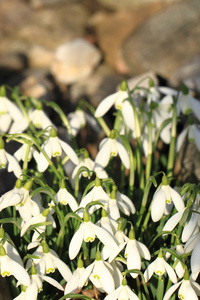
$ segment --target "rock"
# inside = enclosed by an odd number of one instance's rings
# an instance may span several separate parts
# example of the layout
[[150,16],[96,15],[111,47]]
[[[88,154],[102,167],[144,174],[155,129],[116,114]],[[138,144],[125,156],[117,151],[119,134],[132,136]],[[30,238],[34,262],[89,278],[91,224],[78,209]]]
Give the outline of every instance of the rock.
[[147,4],[145,5],[141,4],[140,7],[133,9],[121,9],[117,11],[113,12],[109,12],[97,11],[89,20],[88,25],[94,29],[97,36],[97,42],[102,51],[103,51],[105,60],[112,66],[113,66],[116,71],[120,73],[130,73],[122,57],[121,52],[122,45],[124,41],[131,33],[135,28],[150,16],[161,10],[165,6],[161,3],[159,4]]
[[110,8],[115,9],[131,8],[141,6],[141,4],[150,4],[152,3],[158,5],[161,3],[168,3],[176,1],[180,1],[178,0],[141,0],[120,0],[96,0],[100,3],[105,6]]
[[185,65],[199,54],[200,44],[200,37],[199,33],[200,29],[200,25],[199,21],[200,17],[200,0],[185,0],[174,4],[172,4],[164,10],[158,13],[145,22],[134,31],[126,40],[122,48],[122,54],[131,73],[135,75],[151,70],[167,78],[177,70]]
[[54,52],[37,45],[35,45],[29,50],[28,55],[29,66],[35,68],[49,68],[52,62],[54,56]]
[[57,81],[62,83],[69,84],[82,80],[86,78],[91,75],[95,68],[100,62],[102,56],[100,51],[93,45],[88,42],[85,39],[79,38],[69,42],[58,47],[56,51],[55,58],[51,66],[51,72]]
[[195,57],[197,58],[192,59],[192,61],[186,65],[176,71],[169,79],[169,84],[173,86],[178,87],[182,81],[187,85],[187,87],[195,93],[200,94],[200,56]]

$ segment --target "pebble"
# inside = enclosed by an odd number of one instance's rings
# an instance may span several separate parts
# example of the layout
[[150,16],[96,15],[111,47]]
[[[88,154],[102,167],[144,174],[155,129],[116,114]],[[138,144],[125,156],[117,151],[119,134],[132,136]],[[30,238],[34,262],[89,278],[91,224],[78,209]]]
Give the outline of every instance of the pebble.
[[62,83],[69,84],[80,81],[86,78],[91,75],[94,70],[99,63],[102,57],[100,50],[82,38],[78,38],[59,46],[56,51],[54,60],[51,65],[51,72],[57,81]]

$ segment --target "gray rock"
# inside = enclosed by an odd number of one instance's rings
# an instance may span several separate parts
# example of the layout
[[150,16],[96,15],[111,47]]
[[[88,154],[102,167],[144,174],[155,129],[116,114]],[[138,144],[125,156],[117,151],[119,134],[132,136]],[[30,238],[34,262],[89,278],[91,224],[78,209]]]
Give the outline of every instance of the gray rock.
[[134,75],[142,73],[151,70],[167,78],[178,69],[186,64],[199,54],[200,44],[200,33],[199,35],[200,25],[199,21],[200,17],[200,0],[185,0],[171,5],[163,11],[155,15],[140,26],[126,39],[122,48],[122,54],[129,69]]
[[54,61],[52,63],[51,67],[51,71],[53,75],[58,82],[69,84],[80,81],[86,78],[91,75],[95,68],[100,62],[102,56],[100,51],[93,45],[85,40],[86,39],[78,38],[58,47],[56,52]]

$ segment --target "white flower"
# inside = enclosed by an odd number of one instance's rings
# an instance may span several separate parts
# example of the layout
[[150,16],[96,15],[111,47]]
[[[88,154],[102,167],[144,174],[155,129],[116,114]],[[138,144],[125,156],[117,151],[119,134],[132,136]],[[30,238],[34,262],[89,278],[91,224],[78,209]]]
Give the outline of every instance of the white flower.
[[139,299],[136,295],[127,284],[127,282],[125,278],[124,278],[121,285],[115,290],[109,294],[103,299],[106,300],[139,300]]
[[[142,243],[138,241],[135,239],[135,235],[133,229],[131,229],[129,233],[129,239],[128,239],[124,255],[126,259],[127,257],[127,266],[128,270],[132,269],[136,269],[141,270],[141,256],[148,260],[150,260],[151,256],[149,251],[147,247]],[[130,275],[134,278],[138,277],[138,273],[130,273]]]
[[105,168],[108,164],[111,156],[115,156],[119,155],[125,167],[128,169],[130,168],[130,162],[128,153],[126,149],[120,139],[116,139],[116,132],[113,130],[112,130],[109,137],[102,140],[99,147],[100,148],[95,160],[95,163],[96,169],[101,169]]
[[178,137],[177,141],[176,150],[178,153],[180,149],[187,135],[188,137],[189,142],[194,143],[199,151],[200,151],[200,125],[194,124],[190,125],[188,125],[187,128],[184,129]]
[[153,197],[151,207],[151,216],[153,221],[156,222],[160,220],[163,214],[163,213],[168,214],[167,207],[167,205],[171,205],[172,200],[178,212],[183,210],[185,206],[183,201],[180,195],[173,189],[168,185],[168,181],[166,176],[164,175],[162,179],[162,184],[160,188],[156,191]]
[[[163,300],[168,300],[172,297],[171,296],[179,286],[178,294],[178,298],[182,300],[188,300],[193,299],[191,300],[196,300],[200,299],[197,297],[200,296],[200,285],[193,281],[191,277],[189,279],[189,275],[187,276],[184,275],[184,279],[170,287],[164,296]],[[186,269],[185,274],[189,272]]]
[[67,118],[68,116],[70,127],[71,127],[72,135],[75,136],[77,135],[80,129],[86,125],[86,123],[87,121],[96,132],[100,131],[99,130],[99,127],[97,122],[93,117],[82,110],[78,109],[75,110],[75,111],[69,114],[68,114]]
[[144,273],[144,277],[146,282],[149,281],[153,274],[154,273],[160,276],[167,272],[168,275],[170,279],[173,283],[175,283],[177,282],[177,278],[175,273],[173,269],[165,260],[162,255],[162,252],[160,252],[158,256],[147,268]]
[[30,120],[31,120],[33,124],[36,128],[47,129],[45,128],[49,127],[49,131],[52,126],[55,127],[55,126],[47,116],[44,112],[42,108],[40,109],[30,110],[29,113]]
[[[100,178],[96,177],[94,187],[90,190],[91,191],[84,196],[86,197],[83,197],[79,205],[80,209],[81,207],[85,208],[87,204],[92,202],[94,201],[98,201],[102,203],[104,205],[106,205],[109,199],[109,197],[107,193],[105,192],[101,186]],[[89,208],[89,213],[91,214],[101,206],[99,205],[94,205]],[[76,213],[82,217],[83,213],[83,210],[80,210]]]
[[4,146],[4,142],[2,138],[0,138],[0,170],[1,168],[5,169],[7,167],[8,172],[13,172],[16,177],[18,178],[22,174],[22,170],[18,162],[15,157],[14,157],[5,151]]
[[[14,154],[13,156],[17,159],[18,163],[20,160],[24,161],[25,159],[26,153],[28,146],[28,142],[25,142]],[[30,161],[32,157],[32,155],[35,150],[31,147],[30,148],[28,154],[28,161]]]
[[83,262],[81,258],[78,259],[77,268],[73,273],[71,277],[67,283],[65,287],[64,293],[65,295],[71,293],[75,293],[77,289],[80,290],[83,286],[85,282],[84,282],[82,286],[80,283],[80,279],[85,269],[83,265]]
[[[77,202],[73,196],[69,193],[65,187],[64,182],[62,182],[59,190],[55,196],[55,200],[57,204],[59,203],[65,205],[69,204],[70,207],[72,211],[76,211],[78,209],[78,205]],[[53,201],[51,204],[53,204],[54,205]]]
[[190,95],[188,91],[186,92],[188,93],[180,93],[180,97],[179,95],[177,106],[178,106],[178,110],[182,111],[184,114],[193,113],[200,122],[200,105],[199,101],[194,98]]
[[30,278],[27,272],[22,265],[17,262],[7,255],[5,248],[2,246],[0,246],[0,273],[3,277],[12,275],[18,280],[20,284],[22,284],[26,286],[30,285]]
[[96,252],[96,257],[95,261],[86,268],[82,274],[79,282],[80,286],[83,286],[87,280],[89,278],[95,286],[96,288],[102,292],[104,292],[109,293],[113,291],[115,287],[115,285],[113,277],[113,270],[111,266],[108,262],[106,262],[101,259],[101,255],[99,251]]
[[[33,261],[36,266],[37,270],[38,273],[42,275],[52,273],[57,269],[65,280],[67,281],[71,278],[72,274],[68,266],[60,259],[56,253],[56,252],[49,248],[46,242],[42,241],[41,244],[32,255],[40,257],[38,258],[33,258]],[[32,264],[33,263],[29,260],[27,263],[27,268],[29,268]]]
[[118,247],[114,239],[111,234],[104,229],[94,224],[90,221],[89,214],[85,211],[83,215],[83,220],[84,220],[81,224],[79,228],[75,233],[71,240],[69,247],[69,255],[70,259],[74,259],[77,255],[81,247],[83,240],[86,242],[93,242],[97,236],[100,241],[105,245],[109,245],[113,247],[114,248],[118,248]]
[[13,120],[16,121],[22,120],[23,119],[23,115],[19,108],[6,97],[0,97],[0,132],[4,132],[3,133],[7,132]]
[[[62,150],[66,153],[74,164],[78,164],[79,161],[77,156],[75,152],[69,145],[58,138],[57,135],[56,131],[52,126],[49,139],[45,142],[42,146],[43,151],[45,152],[49,159],[51,159],[51,157],[54,157],[61,156],[62,152]],[[38,167],[39,172],[43,172],[48,168],[49,164],[49,163],[42,152],[41,151],[38,157],[38,159],[36,155],[35,157],[37,161]]]

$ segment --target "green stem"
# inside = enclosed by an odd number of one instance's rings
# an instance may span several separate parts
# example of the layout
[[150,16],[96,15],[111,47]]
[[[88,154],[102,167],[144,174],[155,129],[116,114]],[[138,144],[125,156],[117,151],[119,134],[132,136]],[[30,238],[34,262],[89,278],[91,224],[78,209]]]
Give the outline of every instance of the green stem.
[[176,143],[177,125],[177,102],[175,98],[174,100],[173,109],[172,122],[171,137],[171,141],[169,149],[168,161],[167,170],[167,175],[168,177],[172,177],[173,175],[174,164],[175,158],[175,147]]
[[152,159],[152,129],[151,118],[152,114],[148,113],[148,153],[146,165],[146,183],[148,179],[149,178],[151,173]]
[[157,289],[156,294],[156,300],[161,300],[163,299],[164,291],[164,281],[163,276],[159,276]]

